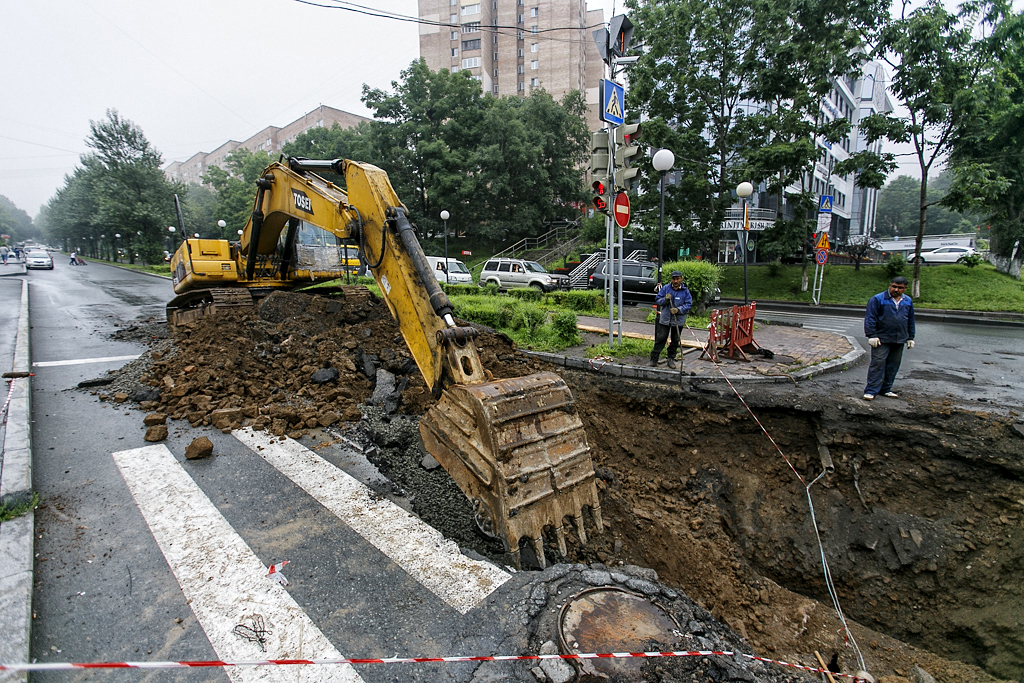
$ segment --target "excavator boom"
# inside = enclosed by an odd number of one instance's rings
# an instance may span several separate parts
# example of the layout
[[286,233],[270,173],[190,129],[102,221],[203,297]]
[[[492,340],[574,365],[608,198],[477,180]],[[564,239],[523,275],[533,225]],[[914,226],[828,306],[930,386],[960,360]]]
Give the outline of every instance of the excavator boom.
[[[541,566],[545,566],[544,529],[550,527],[562,554],[567,554],[563,520],[572,517],[580,543],[586,543],[583,508],[590,507],[598,533],[603,527],[587,438],[569,388],[556,373],[541,373],[514,379],[488,380],[475,346],[476,328],[456,324],[450,301],[434,277],[411,224],[384,171],[372,165],[344,160],[319,161],[294,158],[268,166],[258,181],[253,213],[237,245],[214,240],[188,240],[174,256],[176,299],[169,308],[169,320],[184,320],[239,300],[236,291],[260,292],[293,285],[291,249],[300,221],[314,225],[342,239],[355,241],[424,379],[438,401],[421,419],[420,430],[426,449],[446,469],[473,504],[480,529],[502,540],[512,562],[518,565],[520,540],[529,541]],[[316,174],[331,172],[345,177],[344,190]],[[191,302],[203,301],[199,314]]]

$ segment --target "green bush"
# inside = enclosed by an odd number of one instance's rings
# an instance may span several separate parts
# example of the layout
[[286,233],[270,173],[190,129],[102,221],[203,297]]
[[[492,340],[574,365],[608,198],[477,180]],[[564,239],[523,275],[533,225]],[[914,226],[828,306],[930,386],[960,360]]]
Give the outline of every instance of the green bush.
[[543,325],[547,318],[547,312],[538,307],[528,304],[524,304],[517,307],[514,311],[511,322],[511,326],[513,330],[525,332],[529,338],[533,338],[539,327]]
[[482,290],[478,286],[470,284],[451,284],[439,283],[441,286],[443,291],[450,296],[457,295],[478,295],[482,293]]
[[602,294],[596,291],[582,290],[570,290],[568,291],[554,291],[547,295],[548,300],[558,306],[570,309],[577,313],[599,313],[607,310]]
[[682,273],[683,281],[695,299],[712,290],[719,282],[722,272],[721,268],[716,264],[701,260],[686,260],[688,261],[668,262],[663,267],[663,280],[668,281],[667,273],[678,270]]
[[891,254],[884,267],[889,278],[893,278],[902,274],[908,264],[906,257],[901,253],[895,253]]
[[525,288],[520,288],[508,289],[507,294],[511,297],[522,301],[535,302],[539,302],[543,297],[543,292],[540,290],[533,287],[529,287]]
[[555,314],[552,318],[551,326],[558,341],[567,346],[574,346],[580,344],[582,340],[577,326],[578,324],[577,316],[573,312],[566,311]]
[[973,268],[983,262],[983,257],[979,254],[976,253],[972,254],[966,254],[958,258],[957,263],[967,266],[969,268]]
[[775,278],[779,277],[784,269],[780,260],[776,260],[768,263],[768,272],[770,277]]

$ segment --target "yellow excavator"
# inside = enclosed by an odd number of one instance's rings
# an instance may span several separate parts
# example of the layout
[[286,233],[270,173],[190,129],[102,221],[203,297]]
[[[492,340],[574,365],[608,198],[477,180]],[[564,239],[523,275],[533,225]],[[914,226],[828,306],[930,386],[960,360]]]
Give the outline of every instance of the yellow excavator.
[[[269,165],[258,180],[254,209],[239,242],[187,238],[171,258],[175,297],[168,305],[168,322],[175,326],[225,307],[247,305],[271,291],[304,286],[323,272],[297,261],[296,236],[304,225],[315,226],[344,241],[355,241],[423,377],[437,401],[420,422],[420,432],[428,452],[445,468],[474,506],[476,523],[484,533],[501,540],[512,564],[520,566],[520,540],[531,544],[541,568],[545,566],[544,530],[551,527],[562,556],[567,555],[564,520],[571,516],[581,545],[586,543],[583,510],[589,506],[596,531],[602,531],[601,513],[589,445],[570,390],[558,374],[544,372],[518,378],[488,381],[475,345],[476,329],[456,324],[451,303],[433,275],[412,226],[384,171],[369,164],[350,161],[291,158]],[[334,173],[345,179],[344,190],[316,173]]]

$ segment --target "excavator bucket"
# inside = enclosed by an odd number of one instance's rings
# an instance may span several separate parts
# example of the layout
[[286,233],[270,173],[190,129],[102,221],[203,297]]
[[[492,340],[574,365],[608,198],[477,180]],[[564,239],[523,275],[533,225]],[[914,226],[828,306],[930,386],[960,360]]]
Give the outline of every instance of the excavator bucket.
[[597,532],[603,528],[589,445],[570,390],[558,374],[540,373],[527,376],[468,385],[455,385],[445,391],[437,404],[426,413],[419,426],[427,450],[451,475],[475,507],[477,523],[485,533],[501,539],[515,566],[519,565],[519,540],[525,538],[532,544],[541,567],[546,566],[543,549],[543,528],[552,527],[563,557],[566,553],[563,519],[572,517],[581,544],[587,543],[582,509],[589,506]]

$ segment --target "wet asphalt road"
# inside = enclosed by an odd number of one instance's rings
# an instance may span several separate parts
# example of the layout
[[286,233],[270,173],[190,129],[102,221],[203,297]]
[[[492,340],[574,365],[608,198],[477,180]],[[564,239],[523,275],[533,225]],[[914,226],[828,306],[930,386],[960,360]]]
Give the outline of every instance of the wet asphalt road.
[[[218,632],[204,630],[168,560],[115,461],[114,454],[146,446],[140,412],[126,410],[73,387],[123,365],[123,361],[34,367],[33,394],[34,485],[45,501],[36,516],[36,571],[31,657],[41,661],[203,660],[222,658],[214,644],[235,643],[228,622]],[[264,567],[287,559],[288,593],[298,611],[343,655],[360,657],[489,654],[501,649],[498,622],[512,611],[507,602],[511,581],[481,601],[481,606],[462,615],[330,512],[296,483],[231,435],[208,429],[193,430],[186,425],[174,425],[166,444],[202,500],[208,501]],[[109,339],[119,324],[163,315],[163,306],[172,293],[169,281],[96,264],[74,268],[58,257],[55,270],[29,272],[33,362],[105,358],[142,353],[143,346]],[[918,334],[920,345],[906,356],[901,387],[1023,403],[1019,365],[1024,349],[1022,330],[922,324]],[[427,665],[419,669],[376,666],[357,669],[363,680],[470,680],[472,665]],[[228,677],[221,669],[150,671],[146,680],[223,681]],[[365,478],[365,466],[352,453],[327,449],[318,453],[356,478]],[[184,447],[199,434],[214,441],[216,458],[183,462]],[[841,392],[857,393],[867,371],[863,365],[827,379]],[[858,319],[813,319],[807,325],[845,326],[846,333],[860,336]],[[91,671],[88,680],[125,680],[123,672]],[[65,672],[34,674],[33,681],[71,680]],[[265,575],[249,575],[244,581],[260,590],[270,585]],[[161,511],[168,524],[177,519],[173,505]],[[215,552],[232,540],[224,536],[209,547]],[[201,565],[191,569],[192,574],[214,570]],[[0,281],[4,294],[13,283]]]

